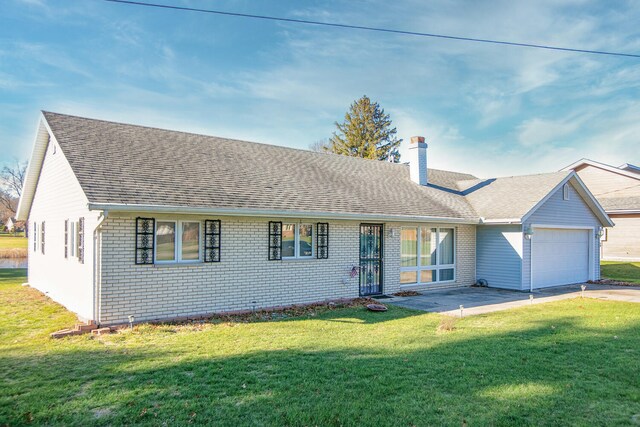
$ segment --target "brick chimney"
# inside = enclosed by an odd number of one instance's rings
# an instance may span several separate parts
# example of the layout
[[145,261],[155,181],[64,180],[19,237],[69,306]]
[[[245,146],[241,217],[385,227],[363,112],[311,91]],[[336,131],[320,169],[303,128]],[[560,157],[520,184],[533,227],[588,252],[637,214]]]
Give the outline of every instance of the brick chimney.
[[423,136],[413,136],[410,143],[409,152],[410,176],[412,181],[420,185],[428,185],[427,153],[428,146]]

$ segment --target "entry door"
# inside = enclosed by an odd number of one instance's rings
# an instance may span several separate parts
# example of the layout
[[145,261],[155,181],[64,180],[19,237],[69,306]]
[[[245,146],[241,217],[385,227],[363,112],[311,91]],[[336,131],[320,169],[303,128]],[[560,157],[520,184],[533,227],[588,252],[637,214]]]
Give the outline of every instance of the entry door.
[[586,282],[589,278],[590,234],[588,230],[572,229],[553,229],[535,228],[532,243],[532,262],[533,288],[537,288]]
[[359,280],[359,287],[361,296],[377,295],[382,293],[383,285],[383,224],[361,224],[360,229],[360,257]]

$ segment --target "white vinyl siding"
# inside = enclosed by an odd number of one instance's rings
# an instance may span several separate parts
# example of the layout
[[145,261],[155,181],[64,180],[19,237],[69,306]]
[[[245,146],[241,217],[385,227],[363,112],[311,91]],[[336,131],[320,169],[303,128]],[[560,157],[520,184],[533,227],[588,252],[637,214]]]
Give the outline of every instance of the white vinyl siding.
[[[81,319],[94,319],[93,297],[94,293],[93,233],[98,220],[99,212],[88,211],[86,198],[62,150],[47,149],[43,161],[29,216],[29,224],[37,223],[38,227],[32,235],[37,241],[37,251],[29,251],[28,268],[28,279],[29,285],[43,292],[56,301],[77,314]],[[65,260],[64,253],[65,238],[64,221],[72,218],[75,223],[81,217],[85,217],[85,264],[77,262],[77,258]],[[40,229],[43,221],[46,225],[46,245],[45,254],[41,254]],[[73,234],[76,242],[68,248],[77,255],[77,225]]]

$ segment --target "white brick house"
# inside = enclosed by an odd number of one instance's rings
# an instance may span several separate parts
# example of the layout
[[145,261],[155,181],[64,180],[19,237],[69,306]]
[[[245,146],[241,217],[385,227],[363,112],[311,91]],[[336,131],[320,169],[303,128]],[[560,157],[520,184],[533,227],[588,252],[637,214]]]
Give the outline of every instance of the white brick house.
[[[131,314],[138,321],[175,318],[397,292],[401,289],[427,289],[473,285],[480,277],[493,286],[525,290],[599,278],[598,236],[602,227],[614,225],[574,172],[482,180],[466,174],[427,169],[427,145],[422,137],[412,139],[410,165],[394,164],[76,117],[45,112],[42,117],[17,215],[31,226],[28,282],[85,319],[105,325],[125,323]],[[539,255],[556,251],[552,259]]]

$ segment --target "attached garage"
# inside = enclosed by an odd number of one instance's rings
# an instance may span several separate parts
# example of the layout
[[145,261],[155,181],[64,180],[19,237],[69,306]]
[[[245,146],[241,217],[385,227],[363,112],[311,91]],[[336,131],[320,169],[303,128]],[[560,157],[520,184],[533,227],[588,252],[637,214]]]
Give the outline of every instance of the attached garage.
[[584,229],[549,228],[534,228],[534,237],[531,248],[532,266],[531,276],[533,289],[585,282],[590,279],[591,241],[592,230]]
[[[508,178],[509,185],[501,184],[506,188],[501,192],[508,193],[508,188],[522,196],[522,204],[516,204],[511,196],[508,204],[498,205],[499,194],[492,194],[492,203],[487,207],[505,212],[503,221],[488,221],[477,227],[476,242],[476,277],[486,281],[488,286],[523,291],[581,283],[600,278],[600,236],[605,227],[612,227],[613,223],[593,196],[574,173],[552,182],[547,182],[547,176],[534,176],[527,178]],[[539,196],[545,190],[546,196]]]

